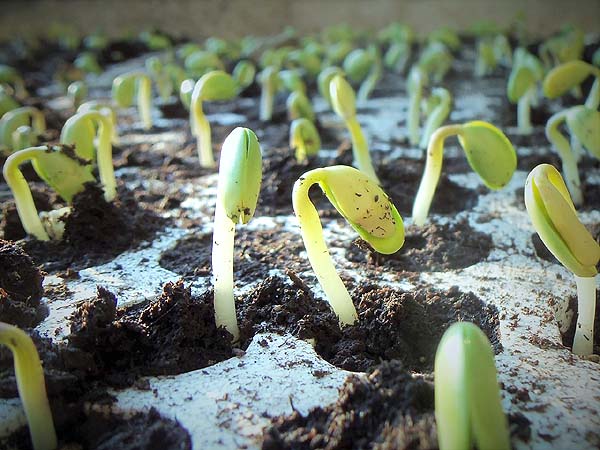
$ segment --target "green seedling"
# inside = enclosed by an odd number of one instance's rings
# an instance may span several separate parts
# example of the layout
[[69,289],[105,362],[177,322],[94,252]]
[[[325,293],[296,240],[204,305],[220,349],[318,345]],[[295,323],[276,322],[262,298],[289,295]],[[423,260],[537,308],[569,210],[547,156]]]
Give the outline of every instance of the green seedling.
[[19,107],[20,105],[4,87],[0,85],[0,118],[6,113],[10,111]]
[[173,81],[170,75],[166,70],[165,66],[159,57],[153,56],[146,59],[145,64],[146,69],[152,78],[157,88],[159,95],[164,102],[172,95],[174,88]]
[[298,118],[291,123],[290,132],[290,148],[295,150],[295,158],[298,163],[305,163],[310,156],[317,154],[321,147],[321,141],[318,131],[312,121],[311,121],[306,118]]
[[34,169],[39,176],[48,184],[66,201],[70,203],[74,195],[84,190],[85,183],[95,181],[92,171],[92,166],[88,162],[77,157],[72,150],[62,147],[39,146],[41,147],[32,147],[14,152],[7,159],[3,168],[3,175],[14,197],[18,214],[25,232],[39,240],[60,239],[64,230],[64,224],[54,219],[68,213],[70,208],[53,211],[55,213],[46,223],[49,229],[45,228],[35,206],[30,189],[19,167],[24,162],[31,161]]
[[18,390],[28,424],[31,440],[34,450],[53,450],[57,448],[58,444],[51,411],[47,396],[43,368],[36,348],[31,338],[22,330],[12,325],[0,321],[0,343],[8,347],[13,355],[15,376]]
[[458,35],[455,30],[447,27],[442,27],[432,32],[428,35],[427,39],[429,43],[440,43],[451,50],[456,51],[460,48],[461,43]]
[[365,79],[371,70],[372,66],[375,62],[375,56],[373,52],[365,49],[355,49],[346,56],[343,63],[343,69],[349,80],[353,83],[360,83]]
[[472,121],[464,124],[448,125],[439,128],[432,134],[428,144],[425,170],[413,206],[413,223],[418,226],[422,226],[425,222],[441,172],[443,158],[444,140],[450,136],[457,136],[461,146],[465,152],[469,164],[488,188],[496,190],[502,188],[510,181],[517,165],[517,159],[515,150],[508,138],[497,128],[487,122],[479,121]]
[[306,94],[307,89],[305,84],[299,71],[295,69],[290,69],[288,70],[281,70],[279,73],[279,79],[281,82],[283,89],[290,92],[301,92]]
[[407,125],[409,140],[411,145],[416,146],[419,142],[420,114],[420,110],[423,92],[424,87],[428,84],[428,80],[427,73],[418,66],[414,66],[410,72],[407,81],[407,91],[409,95],[409,103],[407,121]]
[[405,41],[406,42],[413,42],[415,38],[415,34],[413,30],[409,26],[396,22],[397,23],[392,23],[385,28],[378,32],[377,37],[377,41],[382,44],[391,44],[395,42]]
[[262,178],[262,151],[256,136],[252,131],[246,128],[238,127],[225,139],[221,152],[213,234],[212,262],[214,281],[214,299],[215,319],[217,327],[223,327],[232,334],[234,343],[239,340],[239,329],[237,323],[233,287],[233,257],[235,230],[236,224],[247,224],[253,217],[257,204]]
[[508,80],[507,89],[507,94],[508,98],[511,103],[518,103],[517,120],[519,132],[526,135],[532,133],[533,129],[531,122],[530,115],[531,103],[535,99],[537,83],[543,78],[543,69],[539,60],[523,48],[516,48],[514,56],[514,63]]
[[172,85],[174,91],[176,87],[178,87],[187,79],[187,75],[184,69],[180,66],[174,63],[170,62],[164,65],[164,69],[168,76],[170,77]]
[[312,78],[317,76],[321,69],[321,58],[316,54],[304,48],[305,49],[297,49],[288,53],[287,58],[287,64],[288,66],[302,69],[306,74]]
[[91,52],[83,52],[76,58],[73,64],[77,69],[79,69],[85,73],[92,74],[99,74],[103,71],[97,60],[95,55]]
[[384,56],[384,65],[390,69],[397,73],[403,73],[411,56],[412,50],[410,41],[404,40],[399,40],[391,43]]
[[354,161],[353,163],[356,167],[374,180],[379,185],[379,181],[371,161],[368,145],[356,116],[356,103],[354,91],[348,82],[340,75],[335,75],[330,82],[330,95],[333,109],[337,115],[343,119],[351,135]]
[[331,44],[327,46],[326,51],[324,65],[337,65],[341,63],[353,49],[353,44],[349,41],[344,40]]
[[596,284],[597,266],[600,260],[600,247],[586,228],[578,219],[576,211],[565,184],[558,171],[552,165],[542,164],[532,170],[527,179],[525,186],[525,204],[532,223],[541,240],[555,257],[568,269],[574,273],[577,288],[578,302],[578,314],[573,347],[573,352],[578,355],[591,355],[593,351],[594,324],[596,301]]
[[381,78],[383,74],[383,65],[381,57],[379,50],[375,47],[371,47],[370,49],[373,55],[374,59],[370,70],[365,78],[361,84],[357,93],[357,101],[361,102],[365,102],[368,98],[375,87],[377,83]]
[[202,107],[202,102],[206,101],[229,100],[235,97],[239,91],[239,87],[237,83],[227,72],[218,71],[212,71],[202,76],[195,85],[192,92],[190,108],[190,122],[192,133],[197,139],[197,144],[200,163],[201,167],[210,168],[215,167],[212,145],[210,124],[204,114]]
[[192,79],[186,79],[180,84],[179,97],[182,104],[188,111],[190,110],[192,94],[196,82]]
[[320,95],[325,99],[330,106],[332,105],[331,100],[329,89],[330,83],[334,76],[339,75],[344,76],[343,70],[336,66],[332,66],[326,68],[321,71],[317,78],[317,84]]
[[134,95],[137,91],[137,105],[140,118],[145,129],[151,129],[153,124],[151,111],[152,107],[152,97],[151,80],[149,76],[142,72],[131,72],[126,74],[118,76],[113,80],[112,89],[112,97],[119,107],[128,107],[132,104]]
[[566,123],[572,142],[576,141],[578,145],[590,151],[596,158],[600,159],[600,112],[580,105],[555,113],[548,121],[545,130],[547,138],[557,150],[562,161],[562,166],[566,184],[571,195],[573,202],[576,206],[581,206],[584,201],[577,164],[578,158],[569,141],[560,131],[561,124]]
[[172,44],[170,39],[166,36],[159,33],[155,31],[144,31],[139,34],[139,40],[147,46],[149,50],[154,51],[158,51],[165,50],[171,48]]
[[67,94],[68,98],[72,101],[74,108],[76,109],[84,102],[88,95],[88,89],[87,84],[83,81],[80,80],[70,83],[67,89]]
[[546,97],[553,99],[563,95],[568,91],[580,86],[589,76],[595,76],[594,82],[586,100],[585,105],[588,109],[597,110],[600,105],[600,69],[592,65],[580,60],[574,60],[560,65],[551,70],[544,79],[543,84],[543,92]]
[[423,129],[419,146],[424,149],[427,148],[431,135],[438,129],[449,116],[452,102],[452,96],[449,91],[444,88],[434,88],[427,102],[429,106],[429,110],[427,116]]
[[436,84],[441,83],[443,79],[451,67],[454,58],[446,46],[442,43],[438,41],[433,41],[425,47],[419,56],[417,64],[432,80]]
[[15,96],[20,99],[28,97],[28,95],[23,78],[21,76],[16,69],[8,65],[0,64],[0,85],[7,85],[12,87]]
[[77,113],[83,113],[93,111],[99,111],[110,120],[111,124],[112,134],[111,140],[114,145],[117,145],[119,142],[119,138],[117,132],[117,115],[116,111],[114,107],[111,103],[99,101],[88,101],[82,104],[77,108]]
[[322,225],[316,209],[309,197],[309,190],[314,184],[318,185],[338,212],[345,218],[355,231],[379,253],[390,254],[397,252],[404,244],[404,227],[402,218],[389,198],[373,178],[358,170],[347,166],[332,166],[312,170],[305,173],[295,182],[292,195],[294,212],[300,224],[301,233],[310,263],[331,307],[342,325],[353,325],[358,319],[357,313],[347,290],[337,273],[323,237]]
[[266,66],[258,75],[258,80],[261,86],[261,92],[259,112],[259,117],[262,122],[271,121],[275,97],[276,92],[279,90],[282,82],[279,75],[279,72],[276,66]]
[[584,32],[580,29],[568,25],[563,28],[559,34],[549,38],[540,45],[539,52],[540,58],[543,63],[547,71],[553,67],[571,61],[582,59],[585,47],[584,37]]
[[235,66],[232,72],[232,75],[242,90],[253,84],[256,74],[256,68],[254,64],[249,60],[240,60]]
[[503,34],[499,34],[494,37],[493,46],[495,58],[497,62],[509,68],[512,64],[512,49],[509,41],[507,37]]
[[311,104],[309,99],[303,92],[299,91],[293,91],[288,97],[286,104],[288,115],[290,121],[301,118],[305,118],[314,123],[315,115]]
[[177,58],[181,60],[185,60],[190,55],[199,51],[202,51],[202,47],[199,45],[195,43],[190,42],[184,44],[180,47],[177,49],[175,53]]
[[199,78],[210,71],[217,70],[224,70],[224,65],[218,56],[208,51],[200,50],[187,56],[184,61],[184,67],[188,75],[193,78]]
[[434,371],[435,377],[435,415],[437,427],[438,443],[440,450],[471,450],[474,443],[478,450],[511,450],[508,422],[502,408],[500,392],[492,347],[487,337],[475,324],[468,322],[459,322],[450,326],[443,336],[437,348]]
[[477,54],[475,68],[475,76],[479,77],[483,77],[493,72],[496,68],[498,64],[493,41],[491,38],[479,39],[477,45]]
[[223,39],[214,37],[210,37],[205,40],[204,46],[208,51],[218,56],[227,60],[234,60],[239,59],[241,54],[241,50],[240,46],[233,42]]
[[6,155],[25,147],[21,146],[28,141],[24,135],[30,131],[20,129],[25,127],[33,132],[34,141],[46,131],[46,123],[44,115],[41,111],[34,107],[20,107],[8,112],[4,114],[0,120],[0,152]]

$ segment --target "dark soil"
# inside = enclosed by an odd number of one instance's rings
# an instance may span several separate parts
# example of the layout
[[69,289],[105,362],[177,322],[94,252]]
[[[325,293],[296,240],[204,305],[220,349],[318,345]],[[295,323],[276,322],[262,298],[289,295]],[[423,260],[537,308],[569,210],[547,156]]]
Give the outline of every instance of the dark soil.
[[39,303],[44,292],[42,285],[44,276],[29,256],[17,245],[8,241],[0,240],[0,322],[12,324],[22,328],[31,328],[40,323],[47,314],[46,308]]

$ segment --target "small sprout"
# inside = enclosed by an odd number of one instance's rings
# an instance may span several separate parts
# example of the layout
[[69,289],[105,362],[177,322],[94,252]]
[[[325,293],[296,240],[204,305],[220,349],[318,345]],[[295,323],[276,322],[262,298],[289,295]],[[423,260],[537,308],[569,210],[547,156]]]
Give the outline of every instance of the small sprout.
[[317,76],[321,69],[321,59],[317,54],[310,52],[306,48],[302,49],[296,49],[287,54],[287,61],[288,65],[302,69],[307,74],[312,78]]
[[299,92],[306,93],[307,89],[305,84],[298,70],[283,70],[279,72],[279,78],[281,82],[284,89],[290,92]]
[[198,152],[201,166],[208,168],[215,167],[212,145],[210,125],[202,109],[202,101],[230,100],[238,94],[239,90],[238,84],[230,75],[222,71],[216,70],[208,73],[202,76],[195,85],[192,92],[190,108],[190,122],[192,133],[197,139]]
[[37,350],[31,338],[22,330],[12,325],[0,321],[0,344],[6,345],[11,351],[13,355],[15,376],[19,394],[27,420],[34,450],[55,450],[58,444],[51,411],[47,395],[43,369]]
[[330,94],[333,108],[336,114],[343,119],[351,135],[353,151],[354,163],[358,169],[373,179],[379,185],[379,180],[373,167],[369,153],[368,145],[356,116],[356,103],[354,91],[348,82],[340,75],[335,75],[330,82]]
[[131,72],[126,74],[118,76],[113,80],[112,91],[112,96],[119,107],[129,107],[132,103],[135,92],[137,91],[137,104],[140,117],[145,129],[151,129],[153,124],[151,112],[152,104],[152,94],[150,77],[144,73],[140,72]]
[[479,176],[483,182],[488,188],[496,190],[502,188],[510,181],[517,165],[517,159],[515,150],[508,138],[497,128],[487,122],[479,121],[472,121],[464,124],[448,125],[439,128],[432,134],[428,144],[425,170],[414,202],[412,215],[414,224],[422,227],[427,216],[440,175],[443,161],[444,142],[447,137],[456,135],[471,167]]
[[523,48],[517,48],[515,51],[513,67],[508,80],[507,89],[507,94],[508,98],[511,103],[518,103],[517,118],[518,128],[521,134],[530,134],[533,130],[531,123],[530,115],[531,103],[534,99],[536,95],[536,86],[543,76],[543,68],[539,60],[533,55],[529,53]]
[[336,66],[332,66],[324,69],[320,72],[317,78],[317,84],[320,95],[325,99],[331,107],[331,98],[330,94],[329,87],[331,81],[334,76],[339,75],[344,76],[343,70]]
[[426,72],[422,70],[419,66],[414,66],[410,72],[407,81],[407,91],[409,95],[409,103],[407,121],[407,126],[410,144],[413,145],[417,145],[419,141],[420,107],[424,88],[428,83],[428,78]]
[[584,32],[577,28],[567,25],[556,35],[549,38],[540,45],[539,50],[540,57],[547,71],[553,67],[571,61],[582,59],[585,46],[584,37]]
[[261,86],[261,93],[259,115],[260,120],[264,122],[271,120],[272,116],[275,94],[280,89],[281,81],[278,70],[273,64],[264,68],[258,75],[258,80]]
[[28,93],[27,93],[23,79],[16,69],[8,65],[0,64],[0,85],[8,85],[12,87],[17,98],[24,98],[28,97]]
[[181,102],[185,108],[189,111],[190,109],[192,94],[196,82],[192,79],[186,79],[180,84],[179,97]]
[[142,31],[139,36],[140,41],[146,45],[150,51],[157,51],[169,49],[172,45],[172,44],[169,38],[155,31]]
[[0,118],[6,113],[10,111],[19,107],[19,103],[8,93],[4,87],[0,85]]
[[295,149],[295,158],[298,163],[303,163],[307,161],[308,157],[318,153],[321,147],[321,142],[319,134],[313,122],[305,118],[298,118],[291,123],[290,132],[290,148]]
[[82,113],[92,111],[98,111],[102,113],[109,119],[111,123],[112,135],[111,141],[115,145],[119,143],[119,138],[117,132],[117,114],[114,107],[111,103],[99,101],[88,101],[82,104],[77,108],[77,113]]
[[390,69],[397,73],[403,73],[411,56],[411,42],[404,40],[399,40],[391,43],[384,56],[384,65]]
[[573,201],[576,206],[581,206],[584,201],[577,164],[577,156],[574,152],[569,141],[561,132],[559,128],[562,123],[566,122],[570,136],[600,160],[600,112],[580,105],[559,112],[550,117],[545,130],[547,138],[557,150],[561,158],[563,171],[567,185]]
[[525,204],[532,223],[541,240],[555,257],[568,269],[574,273],[577,286],[578,302],[578,315],[573,347],[573,352],[578,355],[591,355],[593,351],[594,324],[596,300],[596,285],[597,265],[600,260],[600,246],[579,220],[565,184],[558,171],[550,164],[541,164],[532,170],[525,183]]
[[349,41],[343,40],[332,44],[327,47],[326,52],[326,64],[334,65],[339,63],[343,61],[346,57],[353,49],[353,44]]
[[315,115],[310,101],[303,92],[299,91],[293,91],[288,97],[286,104],[287,109],[288,113],[288,118],[292,121],[299,118],[305,118],[314,123]]
[[375,62],[375,57],[373,52],[363,49],[355,49],[346,56],[343,63],[343,69],[349,80],[355,83],[360,83],[366,78]]
[[512,64],[512,49],[509,41],[507,37],[503,34],[499,34],[494,38],[493,45],[494,53],[496,61],[502,64],[507,67],[510,67]]
[[83,52],[76,58],[73,64],[76,68],[81,70],[86,73],[91,74],[98,74],[102,73],[102,69],[97,60],[95,55],[91,52]]
[[434,371],[435,377],[435,416],[437,427],[438,443],[440,450],[471,450],[474,444],[478,450],[511,450],[508,422],[502,408],[500,392],[491,344],[485,334],[475,324],[468,322],[458,322],[450,326],[444,334],[437,348]]
[[428,43],[440,43],[452,50],[455,51],[459,49],[461,44],[460,39],[456,31],[451,29],[447,27],[442,27],[428,34]]
[[163,101],[166,101],[171,95],[173,91],[173,81],[170,75],[166,70],[165,66],[159,58],[155,56],[146,59],[145,64],[146,69],[151,76],[157,88],[159,95]]
[[34,141],[46,131],[46,123],[44,115],[41,111],[34,107],[21,107],[12,110],[3,115],[0,121],[0,153],[9,154],[15,151],[24,148],[21,141],[24,132],[29,134],[29,131],[22,130],[16,133],[21,127],[27,127],[33,134]]
[[429,142],[430,138],[434,131],[438,129],[447,118],[448,118],[452,101],[452,96],[449,91],[444,88],[434,88],[428,102],[432,108],[428,113],[427,119],[424,125],[419,146],[424,149],[426,148]]
[[239,339],[239,329],[237,323],[233,290],[233,255],[235,231],[236,224],[247,224],[254,215],[259,195],[262,177],[262,154],[260,145],[254,133],[246,128],[238,127],[225,139],[221,152],[213,234],[212,263],[214,279],[214,299],[215,319],[217,327],[223,327],[233,335],[233,343]]
[[402,218],[389,198],[373,179],[357,169],[346,166],[333,166],[308,171],[295,182],[292,195],[294,212],[298,219],[304,243],[310,263],[333,311],[342,325],[352,325],[358,318],[357,313],[347,290],[337,273],[323,237],[323,232],[319,216],[308,194],[311,186],[317,183],[337,211],[345,218],[355,231],[379,253],[390,254],[397,252],[404,244],[404,227]]
[[553,99],[563,95],[568,91],[580,86],[586,78],[591,75],[596,78],[586,100],[585,105],[589,109],[594,110],[598,109],[600,102],[600,69],[583,61],[575,60],[560,65],[551,70],[546,76],[543,82],[543,92],[546,97]]
[[87,85],[84,81],[78,80],[80,81],[75,81],[70,84],[67,89],[67,95],[72,102],[75,109],[76,109],[84,102],[88,95],[88,89]]
[[442,43],[438,41],[434,41],[427,45],[420,55],[417,64],[422,70],[429,75],[434,83],[440,83],[450,69],[454,58],[446,46]]
[[240,46],[233,42],[223,39],[214,37],[210,37],[206,39],[204,44],[205,48],[210,52],[217,55],[222,58],[230,60],[234,60],[239,59],[241,51]]
[[498,62],[496,56],[493,40],[490,38],[479,39],[477,43],[477,55],[475,69],[475,77],[483,77],[491,73],[496,69]]
[[240,60],[235,66],[232,72],[232,75],[242,90],[251,85],[254,81],[256,73],[256,68],[254,64],[249,60]]
[[216,70],[224,70],[225,66],[218,56],[208,51],[200,50],[187,56],[184,61],[184,67],[189,76],[194,78],[198,78],[211,71]]
[[383,75],[383,65],[381,60],[381,56],[379,51],[375,46],[370,47],[370,51],[373,55],[374,60],[372,64],[371,69],[361,84],[357,93],[357,101],[362,102],[366,101],[375,87],[377,83]]

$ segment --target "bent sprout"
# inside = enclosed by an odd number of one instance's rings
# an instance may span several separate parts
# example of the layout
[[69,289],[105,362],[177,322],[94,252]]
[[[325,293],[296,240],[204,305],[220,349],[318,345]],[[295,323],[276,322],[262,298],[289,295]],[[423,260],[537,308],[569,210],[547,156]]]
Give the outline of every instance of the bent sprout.
[[475,324],[468,322],[459,322],[450,326],[443,336],[437,348],[434,371],[435,377],[435,414],[439,446],[440,450],[471,450],[474,442],[478,450],[507,450],[511,449],[508,422],[502,408],[500,392],[491,344],[486,336]]
[[235,66],[232,72],[232,75],[242,90],[251,85],[254,81],[256,73],[256,68],[254,64],[249,60],[240,60]]
[[289,95],[287,100],[286,105],[288,113],[288,118],[293,121],[293,120],[301,118],[305,118],[313,122],[315,119],[315,115],[310,101],[305,94],[301,91],[294,91]]
[[67,95],[72,102],[75,109],[77,109],[81,105],[88,95],[88,89],[87,85],[84,81],[78,80],[69,84],[67,91]]
[[344,76],[343,70],[336,66],[332,66],[326,68],[320,72],[317,78],[317,84],[320,95],[325,99],[330,106],[332,106],[332,104],[329,87],[330,83],[334,76],[339,75]]
[[565,184],[559,172],[550,164],[541,164],[532,170],[525,183],[525,204],[532,223],[541,240],[555,257],[568,269],[574,273],[577,286],[578,302],[578,315],[573,346],[573,352],[578,355],[591,355],[593,351],[594,321],[595,317],[597,264],[600,260],[600,246],[577,217],[576,211]]
[[303,163],[307,161],[308,157],[318,153],[321,147],[321,142],[319,134],[314,124],[309,120],[305,118],[298,118],[292,122],[290,129],[290,148],[295,149],[295,158],[298,163]]
[[499,129],[484,121],[472,121],[464,124],[448,125],[442,127],[435,131],[430,138],[427,150],[427,158],[424,173],[414,202],[412,214],[414,224],[422,227],[427,216],[440,175],[443,161],[444,142],[447,137],[456,135],[464,151],[470,166],[480,177],[486,186],[491,189],[499,189],[505,186],[510,180],[516,168],[517,162],[516,153],[510,141]]
[[546,76],[543,82],[543,92],[546,97],[553,99],[563,95],[568,91],[578,87],[582,84],[584,80],[590,76],[596,77],[586,100],[585,105],[588,109],[597,110],[600,104],[600,69],[583,61],[575,60],[563,64],[551,70]]
[[11,351],[13,355],[15,375],[19,394],[27,420],[34,450],[55,450],[58,444],[51,411],[47,396],[44,374],[37,350],[31,338],[22,330],[12,325],[0,321],[0,344],[6,345]]
[[145,129],[149,129],[153,126],[151,111],[152,103],[151,80],[149,76],[142,72],[131,72],[126,74],[118,76],[113,80],[112,91],[113,98],[119,107],[127,107],[132,104],[134,95],[137,89],[137,101],[138,111],[142,122]]
[[236,224],[247,224],[254,215],[260,190],[262,175],[262,158],[260,145],[254,133],[246,128],[238,127],[225,139],[221,152],[213,234],[212,263],[214,279],[214,299],[215,319],[217,327],[222,326],[233,335],[233,343],[239,339],[239,329],[237,323],[233,290],[233,251]]
[[419,133],[420,111],[421,102],[423,90],[428,83],[428,78],[426,72],[416,65],[410,71],[407,82],[407,89],[409,96],[409,104],[407,120],[407,126],[410,144],[416,146],[419,142]]
[[435,88],[427,101],[431,110],[428,113],[427,119],[424,125],[419,146],[424,149],[427,147],[430,138],[434,131],[439,128],[449,115],[452,101],[452,96],[449,91],[444,88]]
[[519,132],[526,135],[531,134],[533,129],[531,124],[530,111],[532,102],[536,96],[536,89],[537,83],[543,78],[543,68],[541,63],[535,56],[528,52],[523,48],[516,48],[514,56],[514,62],[512,70],[509,76],[507,87],[507,94],[508,98],[511,103],[517,103],[517,121]]
[[373,167],[370,156],[368,145],[356,116],[356,103],[354,91],[348,82],[340,75],[335,75],[330,82],[330,94],[333,108],[336,114],[343,119],[351,135],[354,161],[354,165],[360,170],[370,177],[379,185],[379,180]]
[[238,93],[239,87],[236,81],[227,73],[219,70],[215,70],[204,75],[197,81],[192,92],[190,108],[190,121],[192,133],[197,139],[197,145],[200,162],[201,167],[211,168],[215,166],[212,144],[210,124],[204,114],[202,107],[202,101],[228,100],[234,98]]
[[333,311],[338,317],[341,324],[348,325],[355,323],[358,318],[357,313],[347,290],[337,273],[323,237],[323,231],[319,216],[308,194],[311,186],[317,183],[337,211],[345,218],[355,231],[379,253],[390,254],[397,252],[404,244],[404,227],[402,218],[389,198],[373,179],[357,169],[346,166],[333,166],[308,171],[295,182],[292,195],[294,212],[300,224],[301,232],[310,263]]
[[20,127],[26,127],[36,135],[35,139],[46,131],[46,123],[44,115],[41,111],[34,107],[19,107],[4,114],[0,120],[0,149],[2,153],[9,154],[13,151],[23,149],[21,139],[24,130]]
[[8,65],[0,64],[0,85],[6,84],[12,86],[15,96],[21,99],[28,97],[27,89],[26,91],[24,80],[16,69]]

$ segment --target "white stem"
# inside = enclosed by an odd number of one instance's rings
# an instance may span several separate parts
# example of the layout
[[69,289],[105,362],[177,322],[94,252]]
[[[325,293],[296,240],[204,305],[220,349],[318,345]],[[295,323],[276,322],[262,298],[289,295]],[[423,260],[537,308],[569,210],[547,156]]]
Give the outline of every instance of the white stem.
[[580,277],[575,275],[578,299],[578,313],[573,346],[573,353],[584,356],[593,354],[594,325],[596,301],[596,277]]
[[151,82],[150,78],[146,76],[141,76],[138,81],[138,109],[141,120],[143,125],[145,129],[151,129],[152,125],[151,108],[152,108],[151,101],[152,92],[151,91]]
[[530,117],[531,103],[532,99],[535,94],[535,87],[532,87],[519,99],[518,104],[517,118],[519,133],[526,135],[531,134],[533,130]]
[[222,204],[222,199],[217,196],[213,234],[212,263],[214,282],[214,298],[215,320],[217,327],[223,326],[229,332],[233,335],[233,343],[239,339],[239,330],[237,322],[234,296],[233,291],[233,260],[235,229],[235,224],[226,214]]
[[260,103],[259,110],[259,117],[260,121],[266,122],[271,120],[272,116],[273,107],[274,99],[274,93],[272,87],[263,84],[261,91]]
[[409,101],[409,105],[407,121],[407,125],[409,136],[409,140],[411,145],[417,145],[419,142],[419,123],[420,115],[421,93],[421,87],[415,88],[415,90],[410,97]]

